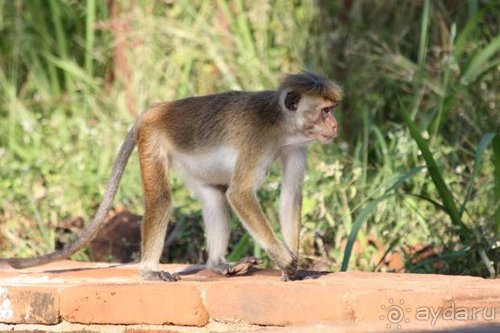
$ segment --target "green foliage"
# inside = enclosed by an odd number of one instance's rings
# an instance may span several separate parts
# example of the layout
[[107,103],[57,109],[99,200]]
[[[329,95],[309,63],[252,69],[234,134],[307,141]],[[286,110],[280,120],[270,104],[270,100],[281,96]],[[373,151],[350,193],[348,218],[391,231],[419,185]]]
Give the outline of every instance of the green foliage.
[[[81,216],[88,221],[100,200],[116,150],[137,114],[154,102],[233,89],[272,89],[283,73],[306,69],[326,74],[343,84],[346,96],[341,110],[335,112],[342,130],[334,145],[311,147],[308,173],[304,186],[302,242],[302,264],[317,269],[391,270],[390,255],[402,253],[407,271],[493,276],[499,272],[500,212],[499,67],[498,2],[463,2],[447,5],[442,1],[406,1],[353,2],[331,1],[240,0],[114,1],[120,6],[116,17],[106,1],[17,0],[0,2],[0,184],[0,256],[31,256],[52,250],[57,236],[53,230],[66,218]],[[175,245],[168,252],[168,260],[198,262],[204,259],[199,203],[192,199],[180,178],[173,172],[174,223],[181,223]],[[114,205],[142,214],[142,203],[137,158],[133,155]],[[258,195],[273,226],[278,230],[277,203],[280,176],[277,165]],[[247,254],[265,255],[233,217],[229,259],[235,260]],[[433,247],[435,254],[423,259],[414,253],[421,246]]]
[[391,192],[399,188],[403,183],[407,179],[411,177],[423,168],[418,167],[412,169],[398,178],[393,185],[390,186],[381,196],[376,198],[365,204],[362,210],[358,214],[354,223],[347,242],[343,260],[342,263],[341,270],[344,271],[348,270],[349,261],[352,251],[352,249],[358,233],[362,225],[370,214],[372,213],[379,203],[388,198],[392,194]]

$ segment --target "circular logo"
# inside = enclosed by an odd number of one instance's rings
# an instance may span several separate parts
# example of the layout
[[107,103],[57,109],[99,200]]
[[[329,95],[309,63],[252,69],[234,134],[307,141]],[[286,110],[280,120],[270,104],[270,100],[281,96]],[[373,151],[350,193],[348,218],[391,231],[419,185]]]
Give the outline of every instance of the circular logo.
[[378,318],[381,320],[387,319],[388,322],[386,326],[387,328],[391,328],[394,324],[398,329],[402,328],[401,322],[409,323],[409,319],[405,317],[405,312],[409,313],[412,310],[409,308],[403,309],[404,300],[400,300],[399,304],[394,304],[394,300],[390,297],[388,306],[384,305],[381,306],[385,313]]

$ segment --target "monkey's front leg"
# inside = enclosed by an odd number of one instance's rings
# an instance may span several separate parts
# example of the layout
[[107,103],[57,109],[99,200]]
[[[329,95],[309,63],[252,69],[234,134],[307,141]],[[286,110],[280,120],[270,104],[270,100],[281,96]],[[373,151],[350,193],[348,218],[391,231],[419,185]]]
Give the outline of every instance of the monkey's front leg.
[[255,191],[250,188],[239,188],[236,184],[231,186],[226,193],[228,200],[246,228],[265,250],[276,264],[283,271],[283,280],[287,281],[294,278],[297,268],[297,262],[295,257],[277,237],[266,218],[258,202]]
[[[307,147],[285,147],[280,152],[280,157],[282,168],[282,187],[280,197],[280,208],[279,213],[281,228],[284,238],[288,247],[292,252],[294,256],[298,258],[300,241],[300,228],[302,200],[302,186],[305,172]],[[289,279],[292,277],[283,276],[283,279]]]
[[229,222],[230,218],[229,214],[228,205],[224,190],[215,186],[197,184],[193,182],[189,182],[190,187],[196,191],[203,204],[203,218],[207,243],[208,255],[207,267],[216,272],[226,276],[246,274],[252,266],[261,264],[262,260],[252,257],[247,257],[235,263],[227,263],[224,258],[228,245],[230,232],[229,227]]

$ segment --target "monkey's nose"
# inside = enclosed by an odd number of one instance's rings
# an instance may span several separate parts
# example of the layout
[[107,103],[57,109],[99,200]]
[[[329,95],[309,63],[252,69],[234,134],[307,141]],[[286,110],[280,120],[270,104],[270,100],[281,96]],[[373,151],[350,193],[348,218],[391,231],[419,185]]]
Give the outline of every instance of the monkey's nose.
[[332,131],[335,137],[337,134],[337,124],[335,123],[332,127]]
[[334,118],[333,120],[334,120],[331,125],[332,127],[332,131],[336,133],[337,131],[337,122]]

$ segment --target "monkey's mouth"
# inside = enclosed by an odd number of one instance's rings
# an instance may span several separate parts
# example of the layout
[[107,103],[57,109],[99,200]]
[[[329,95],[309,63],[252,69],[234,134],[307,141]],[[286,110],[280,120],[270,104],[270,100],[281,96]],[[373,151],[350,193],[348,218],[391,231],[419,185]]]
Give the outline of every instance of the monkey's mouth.
[[330,142],[337,136],[337,132],[332,132],[334,133],[330,133],[326,134],[320,133],[318,139],[316,139],[320,142]]
[[337,133],[334,133],[330,134],[319,134],[319,137],[316,139],[321,143],[329,143],[333,141],[333,140],[337,135]]

